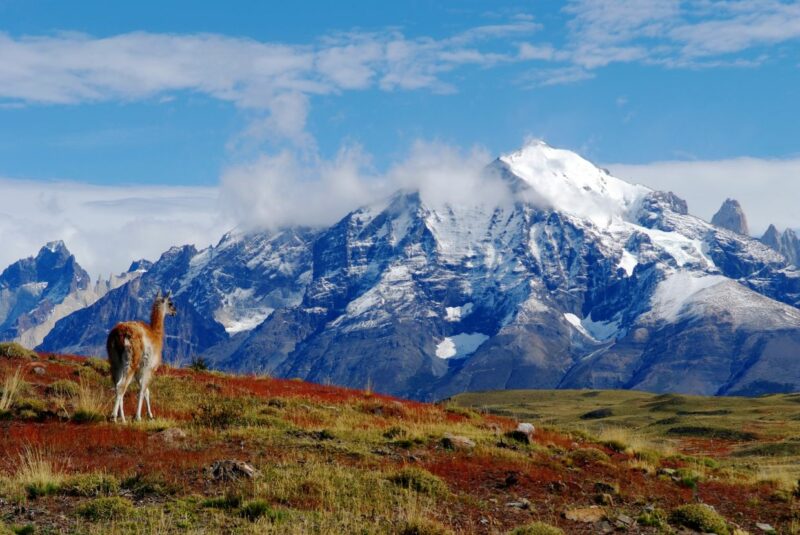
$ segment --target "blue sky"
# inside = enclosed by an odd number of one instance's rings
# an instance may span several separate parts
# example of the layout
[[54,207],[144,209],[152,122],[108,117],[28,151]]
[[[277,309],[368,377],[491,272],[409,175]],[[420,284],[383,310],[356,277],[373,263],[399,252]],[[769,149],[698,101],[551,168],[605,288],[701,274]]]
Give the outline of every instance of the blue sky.
[[[216,189],[228,174],[288,150],[302,163],[302,175],[310,175],[345,151],[358,146],[360,167],[377,176],[404,159],[420,139],[466,150],[479,146],[488,157],[517,148],[527,136],[540,137],[655,186],[678,190],[704,216],[727,195],[746,195],[749,176],[736,175],[738,159],[747,158],[754,181],[778,172],[767,187],[796,170],[800,149],[800,4],[775,0],[743,1],[597,0],[510,2],[153,2],[79,2],[0,0],[0,177],[49,183],[55,180],[98,186],[186,186]],[[764,228],[770,211],[767,200],[753,208],[754,228]],[[668,176],[677,163],[699,163],[681,168],[681,177]],[[778,223],[800,226],[787,215]]]

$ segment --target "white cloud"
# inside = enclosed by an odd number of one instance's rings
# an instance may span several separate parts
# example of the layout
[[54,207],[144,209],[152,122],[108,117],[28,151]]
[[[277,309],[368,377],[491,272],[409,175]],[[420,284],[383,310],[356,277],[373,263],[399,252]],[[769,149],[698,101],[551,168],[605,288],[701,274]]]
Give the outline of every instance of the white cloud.
[[[565,44],[557,50],[550,50],[548,44],[527,43],[520,45],[519,56],[525,59],[555,61],[563,64],[556,72],[574,73],[602,68],[613,63],[638,63],[676,68],[706,69],[720,67],[735,67],[746,68],[761,65],[770,58],[771,46],[800,38],[800,3],[775,0],[748,1],[708,0],[687,1],[673,0],[571,0],[563,10],[569,17]],[[525,80],[537,75],[548,82],[539,85],[575,83],[589,76],[556,76],[526,74]]]
[[638,165],[616,164],[606,165],[615,175],[632,182],[638,182],[660,190],[671,190],[688,201],[690,212],[709,220],[726,198],[731,197],[740,201],[749,220],[751,231],[758,234],[762,233],[771,222],[780,228],[800,228],[800,216],[797,209],[797,201],[800,197],[800,159],[773,160],[753,158],[736,158],[727,160],[707,161],[667,161]]
[[452,203],[461,205],[498,204],[509,198],[508,188],[498,179],[484,174],[484,168],[491,160],[487,150],[478,147],[465,151],[443,143],[416,141],[407,156],[382,174],[376,173],[371,164],[371,158],[358,146],[344,146],[332,160],[299,157],[295,152],[285,150],[274,156],[262,155],[253,162],[228,169],[222,176],[220,190],[223,213],[246,229],[276,228],[288,225],[322,226],[332,224],[355,208],[389,196],[398,190],[418,190],[425,201],[437,205]]
[[[161,34],[136,32],[99,38],[77,33],[16,37],[0,31],[0,106],[16,106],[22,104],[71,104],[149,99],[169,99],[179,92],[194,92],[232,103],[241,109],[250,110],[259,118],[247,132],[263,137],[264,131],[300,146],[309,142],[304,131],[310,96],[376,87],[383,90],[407,90],[426,89],[438,92],[454,91],[455,87],[442,78],[446,73],[468,65],[484,67],[502,62],[517,61],[516,45],[505,41],[512,37],[528,35],[541,27],[530,21],[520,20],[508,23],[474,27],[440,40],[429,37],[407,38],[397,30],[378,33],[356,32],[330,34],[308,44],[290,45],[212,34]],[[483,45],[492,47],[492,51],[482,50]]]
[[115,273],[125,270],[133,259],[144,258],[154,260],[172,245],[192,243],[202,247],[216,241],[233,224],[219,216],[217,188],[152,186],[108,187],[66,182],[52,182],[0,179],[0,196],[3,200],[0,208],[0,271],[16,260],[33,255],[48,241],[62,239],[82,266],[93,275]]

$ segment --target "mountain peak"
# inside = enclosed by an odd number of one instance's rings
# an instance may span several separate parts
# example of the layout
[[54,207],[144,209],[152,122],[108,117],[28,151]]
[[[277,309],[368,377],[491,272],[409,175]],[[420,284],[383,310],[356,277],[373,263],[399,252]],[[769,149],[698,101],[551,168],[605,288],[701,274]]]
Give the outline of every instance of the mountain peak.
[[67,248],[65,244],[62,240],[57,240],[46,243],[42,248],[42,251],[47,250],[53,253],[63,251],[67,251]]
[[715,225],[744,235],[749,235],[749,228],[745,214],[739,202],[735,199],[727,198],[719,210],[713,217],[711,222]]
[[498,161],[525,183],[534,202],[556,210],[590,220],[596,225],[606,227],[612,220],[624,218],[639,200],[651,191],[646,187],[629,183],[615,177],[572,151],[554,148],[540,140],[531,140],[519,150],[501,156]]

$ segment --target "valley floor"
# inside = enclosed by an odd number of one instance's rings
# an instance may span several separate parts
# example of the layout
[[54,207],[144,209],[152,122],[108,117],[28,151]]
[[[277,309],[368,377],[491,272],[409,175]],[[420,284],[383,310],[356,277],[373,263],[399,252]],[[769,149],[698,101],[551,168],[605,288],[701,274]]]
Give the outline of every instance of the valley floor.
[[[526,525],[532,534],[621,532],[652,533],[711,531],[718,533],[761,533],[758,523],[770,524],[780,533],[799,533],[795,483],[787,478],[761,478],[750,474],[750,458],[737,453],[774,444],[794,444],[766,423],[761,428],[738,423],[727,426],[743,435],[662,437],[661,432],[612,436],[594,425],[602,418],[581,421],[580,414],[609,406],[614,427],[635,429],[636,416],[622,416],[620,407],[675,403],[672,398],[630,393],[631,399],[611,404],[613,393],[537,393],[541,398],[460,397],[448,403],[433,405],[395,399],[374,393],[265,377],[232,376],[201,370],[165,368],[159,372],[151,389],[157,421],[116,425],[105,421],[111,399],[106,362],[95,359],[26,353],[0,357],[0,533],[394,533],[403,534],[506,533]],[[531,438],[517,431],[516,406],[537,429]],[[133,410],[134,394],[129,394],[126,414]],[[696,427],[694,423],[676,422],[673,427]],[[787,396],[786,407],[800,407]]]

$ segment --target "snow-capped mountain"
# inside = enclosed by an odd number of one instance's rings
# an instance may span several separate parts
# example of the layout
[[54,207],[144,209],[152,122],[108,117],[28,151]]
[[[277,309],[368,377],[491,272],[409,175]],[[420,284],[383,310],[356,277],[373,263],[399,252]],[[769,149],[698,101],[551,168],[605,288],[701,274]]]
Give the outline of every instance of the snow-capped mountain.
[[713,225],[688,214],[687,204],[675,195],[624,182],[569,151],[533,141],[518,151],[500,157],[486,168],[486,180],[507,193],[490,203],[477,199],[457,204],[428,199],[418,191],[400,191],[383,201],[355,210],[330,228],[228,235],[216,246],[200,252],[191,247],[171,249],[141,277],[109,293],[93,305],[58,322],[42,344],[43,349],[101,353],[106,331],[117,320],[145,316],[157,288],[174,290],[180,314],[168,326],[168,359],[203,354],[219,367],[361,387],[371,383],[377,390],[419,398],[441,398],[463,390],[506,388],[598,387],[719,394],[752,394],[800,389],[800,310],[800,275],[782,256],[755,239]]

